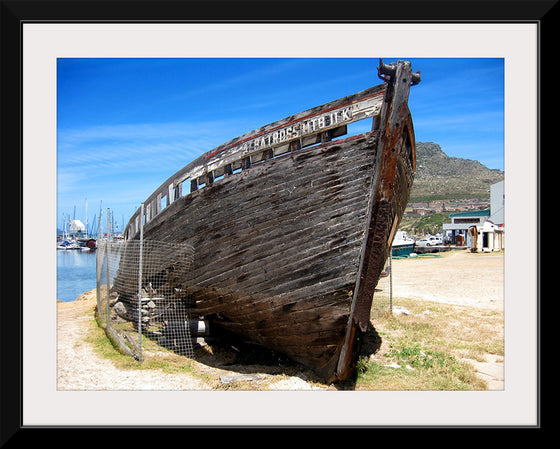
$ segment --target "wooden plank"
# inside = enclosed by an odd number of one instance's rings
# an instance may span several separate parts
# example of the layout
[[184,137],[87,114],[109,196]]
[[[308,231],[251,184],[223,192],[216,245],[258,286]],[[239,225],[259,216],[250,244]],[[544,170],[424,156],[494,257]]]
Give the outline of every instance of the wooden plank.
[[[270,250],[270,246],[277,243],[271,243],[271,235],[262,232],[260,226],[266,226],[266,220],[259,223],[260,218],[249,217],[242,223],[235,220],[226,221],[223,226],[236,228],[235,236],[239,243],[236,242],[236,247],[238,251],[235,253],[229,253],[229,258],[236,259],[240,256],[239,251],[246,251],[263,253],[255,243],[255,239],[254,235],[263,235],[269,242],[269,246],[263,249]],[[219,270],[223,271],[228,261],[228,256],[218,248],[224,247],[230,237],[226,234],[215,241],[214,240],[212,245],[205,244],[211,253],[215,251],[215,257],[207,256],[202,257],[209,263],[205,263],[204,268],[206,272],[213,265],[219,265]],[[294,232],[301,231],[302,227],[297,225],[297,219],[311,220],[312,216],[305,216],[305,212],[296,204],[292,212],[295,224]],[[280,229],[268,224],[274,230],[278,231],[277,237],[284,240],[288,237],[285,228]],[[218,231],[215,227],[206,230],[204,239],[207,243],[212,233],[208,231]],[[317,214],[317,209],[314,203],[310,205],[310,214]],[[176,232],[168,221],[167,226],[171,232],[170,236],[176,236]],[[267,216],[266,209],[262,210],[262,206],[255,210],[260,212],[260,216]],[[320,216],[316,219],[318,223],[325,223],[324,217]],[[245,248],[243,245],[243,238],[247,238],[250,243]],[[197,254],[204,254],[205,248],[201,247]],[[184,228],[186,225],[184,221],[178,220]],[[320,229],[320,236],[324,235],[323,229]],[[283,216],[283,223],[285,223],[287,217]],[[192,215],[198,216],[195,210]],[[341,212],[340,220],[344,220]],[[212,222],[212,217],[208,221]],[[249,240],[252,233],[253,237]]]

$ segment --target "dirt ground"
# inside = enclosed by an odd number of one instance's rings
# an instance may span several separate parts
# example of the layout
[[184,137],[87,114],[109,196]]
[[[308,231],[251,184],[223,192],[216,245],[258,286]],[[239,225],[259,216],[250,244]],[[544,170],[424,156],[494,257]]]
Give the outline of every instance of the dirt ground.
[[[308,373],[297,367],[292,372],[276,373],[272,370],[263,368],[263,372],[244,372],[243,368],[226,363],[221,364],[201,358],[193,362],[199,375],[165,373],[160,370],[133,370],[119,369],[110,361],[102,358],[85,338],[91,329],[96,300],[95,291],[83,293],[75,302],[57,302],[57,322],[58,342],[57,365],[58,374],[57,389],[62,390],[202,390],[227,389],[228,382],[244,382],[250,390],[291,390],[330,389],[334,387],[314,382]],[[438,257],[421,257],[413,259],[394,259],[392,271],[392,297],[399,297],[444,302],[450,304],[480,308],[503,309],[503,253],[472,253],[465,251],[450,251]],[[487,381],[489,389],[503,389],[503,360],[493,357],[483,363],[473,362],[480,376]],[[381,282],[388,283],[388,277]]]
[[[398,298],[406,298],[438,302],[454,305],[495,310],[504,313],[504,252],[479,252],[473,253],[468,250],[452,250],[432,255],[420,256],[416,258],[392,259],[392,294],[395,299],[394,304],[398,306]],[[479,377],[486,381],[489,390],[504,390],[504,358],[488,353],[485,361],[468,360],[474,367]],[[389,289],[389,277],[381,279],[377,287],[382,287],[385,294]]]
[[199,380],[193,376],[172,375],[155,370],[141,370],[135,371],[118,369],[112,362],[101,357],[90,343],[86,341],[86,337],[90,331],[96,305],[96,293],[95,290],[82,294],[75,302],[57,302],[57,329],[58,345],[57,350],[57,367],[58,373],[57,390],[196,390],[209,389]]
[[393,259],[392,282],[394,297],[410,298],[483,308],[503,310],[504,288],[504,257],[502,252],[482,253],[473,253],[467,250],[453,250],[451,251],[404,259]]

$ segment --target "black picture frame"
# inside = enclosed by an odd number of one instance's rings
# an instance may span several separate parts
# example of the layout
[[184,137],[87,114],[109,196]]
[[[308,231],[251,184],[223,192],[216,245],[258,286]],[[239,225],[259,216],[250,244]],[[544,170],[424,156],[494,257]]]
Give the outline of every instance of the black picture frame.
[[[545,89],[551,85],[555,70],[549,61],[556,38],[557,14],[558,8],[557,1],[455,1],[435,0],[422,2],[410,0],[337,2],[333,1],[265,2],[203,1],[111,1],[7,1],[1,0],[1,33],[2,83],[1,87],[2,129],[1,133],[3,206],[2,211],[2,290],[0,302],[0,420],[0,446],[5,447],[20,447],[50,428],[23,428],[22,423],[22,292],[24,284],[22,262],[23,223],[22,204],[23,166],[22,157],[22,25],[26,23],[143,22],[155,23],[192,22],[233,22],[237,23],[270,22],[278,23],[289,22],[305,23],[328,22],[387,22],[444,23],[448,22],[473,23],[513,22],[537,23],[539,31],[539,54],[541,66],[548,65],[540,73],[541,92],[547,91],[547,95],[540,97],[540,112],[556,103],[556,89]],[[550,121],[555,117],[540,114],[541,140],[545,140],[556,126]],[[64,430],[96,431],[96,427]],[[73,432],[64,436],[67,441],[72,439]],[[139,441],[144,438],[141,432],[136,434]],[[542,421],[539,416],[538,430],[542,428]],[[52,441],[58,446],[64,443]],[[82,433],[81,442],[86,441]]]

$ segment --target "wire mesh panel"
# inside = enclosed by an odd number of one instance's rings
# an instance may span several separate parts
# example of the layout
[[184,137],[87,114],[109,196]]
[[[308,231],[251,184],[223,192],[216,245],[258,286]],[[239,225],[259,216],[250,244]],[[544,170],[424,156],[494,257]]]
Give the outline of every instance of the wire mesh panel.
[[389,256],[376,286],[373,298],[371,312],[373,314],[391,312],[393,304],[392,289],[392,257]]
[[197,335],[199,323],[190,317],[191,301],[187,291],[194,255],[193,247],[187,244],[171,243],[149,240],[105,240],[98,246],[97,265],[97,273],[98,311],[101,322],[110,338],[124,351],[141,360],[143,343],[146,338],[189,357],[193,355],[193,341]]

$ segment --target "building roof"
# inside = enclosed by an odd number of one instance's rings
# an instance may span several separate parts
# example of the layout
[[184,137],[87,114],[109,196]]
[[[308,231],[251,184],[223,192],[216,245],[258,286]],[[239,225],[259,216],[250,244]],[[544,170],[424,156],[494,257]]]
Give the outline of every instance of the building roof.
[[470,211],[458,213],[453,213],[449,214],[450,218],[457,217],[475,217],[473,216],[489,217],[490,215],[490,208],[485,210]]

